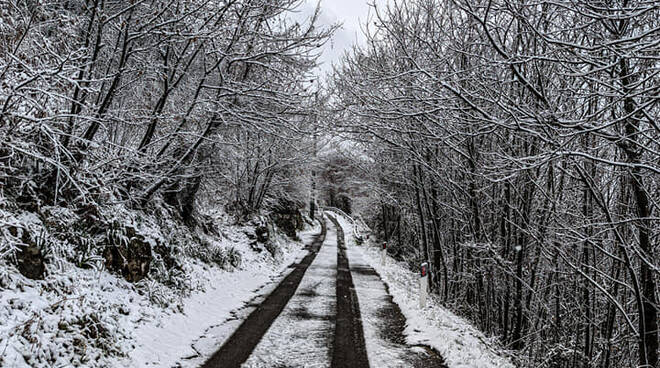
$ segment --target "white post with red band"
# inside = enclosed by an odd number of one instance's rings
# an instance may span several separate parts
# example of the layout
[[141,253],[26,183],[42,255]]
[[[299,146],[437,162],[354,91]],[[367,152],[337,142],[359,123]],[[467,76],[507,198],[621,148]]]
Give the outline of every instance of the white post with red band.
[[420,271],[420,308],[426,308],[426,303],[428,288],[428,264],[429,263],[425,262],[421,264]]
[[381,254],[381,258],[380,262],[381,266],[384,266],[386,262],[387,248],[387,243],[385,242],[383,242]]

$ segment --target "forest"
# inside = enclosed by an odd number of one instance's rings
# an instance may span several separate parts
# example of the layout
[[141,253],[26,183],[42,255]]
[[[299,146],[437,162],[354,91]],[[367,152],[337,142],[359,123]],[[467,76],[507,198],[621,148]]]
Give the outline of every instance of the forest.
[[525,367],[658,367],[658,287],[660,239],[660,42],[660,3],[652,1],[521,1],[417,0],[397,2],[377,11],[366,46],[353,49],[336,69],[331,89],[335,95],[339,129],[360,142],[364,155],[357,165],[369,174],[360,176],[372,194],[366,199],[367,215],[391,245],[414,263],[431,260],[434,272],[433,287],[451,307],[519,353]]
[[[446,308],[463,317],[502,347],[522,367],[572,368],[659,367],[660,200],[660,2],[640,0],[539,1],[505,0],[393,0],[374,6],[364,29],[367,42],[351,47],[326,76],[318,75],[318,57],[340,24],[319,25],[320,4],[309,18],[295,15],[301,0],[8,0],[0,3],[0,291],[17,288],[19,278],[42,280],[77,269],[111,270],[148,291],[165,287],[190,291],[185,258],[239,266],[240,254],[214,246],[208,237],[222,237],[215,215],[219,210],[230,223],[261,227],[270,221],[293,238],[319,206],[332,206],[364,219],[374,232],[373,242],[387,242],[390,255],[416,270],[423,261],[431,263],[431,289]],[[129,253],[129,264],[115,261]]]
[[[125,307],[101,298],[81,298],[79,308],[67,297],[77,285],[86,285],[80,294],[95,294],[87,282],[105,269],[122,276],[155,304],[180,309],[180,298],[196,289],[192,264],[199,261],[229,269],[240,266],[241,252],[220,242],[233,238],[227,234],[230,225],[252,223],[249,236],[253,237],[254,226],[266,228],[260,214],[275,213],[293,237],[301,221],[286,221],[308,198],[309,155],[313,155],[314,73],[319,50],[335,28],[317,26],[318,11],[296,22],[290,15],[301,3],[297,0],[67,0],[41,1],[10,0],[0,2],[0,288],[3,297],[31,285],[50,297],[49,304],[81,314],[73,317],[55,308],[35,308],[21,317],[21,297],[0,302],[0,353],[6,353],[8,340],[20,345],[28,366],[74,365],[89,364],[90,355],[108,356],[120,352],[114,318]],[[65,343],[52,337],[65,329]],[[278,254],[278,248],[268,246],[269,253]],[[70,330],[84,331],[75,338]]]

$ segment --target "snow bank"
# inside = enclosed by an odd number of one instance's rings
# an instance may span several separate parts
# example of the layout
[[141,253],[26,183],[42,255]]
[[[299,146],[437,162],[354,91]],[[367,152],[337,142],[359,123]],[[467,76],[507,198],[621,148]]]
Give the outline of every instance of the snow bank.
[[127,286],[125,282],[108,273],[72,268],[66,273],[49,276],[49,281],[35,281],[13,277],[9,288],[0,294],[0,366],[7,367],[80,366],[102,366],[108,363],[104,357],[113,354],[121,354],[124,342],[130,338],[130,330],[126,328],[137,316],[148,314],[149,300]]
[[[183,313],[170,313],[160,316],[135,329],[135,349],[129,353],[129,357],[116,362],[114,366],[133,367],[146,367],[150,366],[165,367],[178,366],[182,367],[197,366],[208,358],[230,335],[241,321],[236,319],[235,311],[254,298],[265,295],[289,272],[288,266],[302,258],[306,253],[300,244],[283,238],[278,238],[279,248],[282,252],[282,256],[274,260],[265,254],[252,252],[246,240],[238,242],[233,246],[243,254],[242,266],[237,270],[230,272],[215,268],[204,267],[195,272],[206,280],[204,291],[195,293],[184,301]],[[308,240],[320,231],[320,227],[308,229],[300,235],[304,242]],[[241,233],[233,233],[229,238],[240,237]],[[231,319],[233,323],[224,323]]]
[[[218,248],[231,249],[240,254],[241,264],[235,269],[224,269],[213,263],[207,264],[195,258],[185,258],[184,263],[188,292],[180,294],[176,286],[148,279],[132,284],[101,269],[81,269],[61,259],[55,264],[49,264],[47,280],[37,281],[25,278],[13,268],[0,265],[0,366],[9,368],[20,367],[146,367],[150,366],[169,367],[204,358],[192,346],[210,327],[232,318],[232,312],[260,293],[267,293],[268,284],[275,282],[286,273],[287,267],[305,254],[302,244],[272,232],[271,239],[277,251],[273,254],[265,249],[255,250],[246,234],[254,228],[246,226],[222,226],[222,238],[212,240]],[[320,230],[319,226],[305,230],[301,236],[305,241]],[[222,340],[209,338],[209,355]]]
[[[350,247],[356,247],[362,253],[363,257],[379,274],[383,280],[387,284],[395,302],[400,308],[407,320],[407,325],[404,332],[409,345],[427,345],[437,350],[445,359],[450,368],[515,368],[511,360],[501,355],[503,352],[496,346],[496,342],[487,338],[467,321],[444,308],[438,298],[432,295],[427,300],[427,306],[424,310],[420,309],[418,296],[419,282],[417,273],[409,270],[405,263],[399,262],[388,256],[385,267],[380,265],[380,246],[356,246],[353,237],[347,235],[346,244]],[[340,215],[336,217],[347,234],[351,234],[351,223]]]

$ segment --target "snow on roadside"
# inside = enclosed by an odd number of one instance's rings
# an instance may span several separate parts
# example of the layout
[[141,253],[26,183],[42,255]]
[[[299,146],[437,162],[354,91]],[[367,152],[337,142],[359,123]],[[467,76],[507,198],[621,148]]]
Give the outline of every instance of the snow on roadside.
[[[226,321],[233,318],[232,313],[257,296],[267,294],[269,289],[288,273],[287,266],[300,260],[306,253],[299,244],[284,240],[279,246],[283,252],[282,257],[275,262],[268,258],[257,256],[249,250],[247,243],[239,243],[239,251],[244,255],[242,265],[239,270],[228,272],[220,269],[199,266],[195,274],[204,278],[206,287],[204,291],[192,295],[184,301],[183,313],[173,313],[160,316],[136,329],[135,349],[129,353],[129,357],[116,362],[115,366],[126,367],[148,367],[197,366],[213,353],[231,333],[240,321],[230,324],[221,325]],[[320,231],[320,226],[309,228],[299,235],[306,244],[312,236]],[[205,350],[196,347],[200,339],[204,339]]]
[[375,246],[356,246],[354,237],[347,234],[352,234],[352,224],[342,216],[336,216],[347,235],[345,244],[349,247],[354,247],[362,253],[363,257],[379,274],[383,280],[387,284],[395,302],[400,308],[407,320],[407,325],[404,332],[409,345],[427,345],[437,350],[445,359],[447,365],[451,368],[514,368],[515,366],[509,359],[500,355],[494,342],[490,341],[467,321],[451,312],[442,306],[440,300],[434,296],[429,296],[426,309],[420,309],[418,296],[419,284],[417,273],[409,270],[405,263],[399,262],[388,256],[385,267],[380,265],[380,248]]
[[[175,289],[148,278],[135,285],[106,271],[78,268],[63,260],[48,265],[49,271],[47,280],[37,281],[25,278],[13,268],[0,263],[0,366],[10,368],[37,367],[140,367],[157,366],[170,367],[186,361],[184,357],[195,355],[191,345],[207,328],[231,317],[232,310],[239,308],[258,292],[264,292],[270,282],[279,278],[290,264],[306,254],[300,242],[293,242],[281,235],[271,233],[274,256],[267,249],[255,250],[246,234],[253,227],[235,226],[224,226],[222,239],[210,240],[223,250],[231,249],[240,255],[241,264],[237,269],[227,270],[213,263],[204,263],[194,258],[186,258],[184,265],[189,292],[185,297],[177,296]],[[300,235],[305,242],[321,230],[318,225],[305,231]]]
[[73,268],[66,273],[52,275],[47,281],[35,281],[12,275],[9,287],[0,293],[0,366],[10,368],[53,366],[107,366],[106,355],[122,353],[122,342],[130,338],[130,331],[125,328],[135,316],[148,314],[150,303],[145,296],[140,295],[123,280],[104,272]]
[[265,264],[248,264],[249,269],[246,268],[232,272],[197,265],[195,271],[196,277],[203,277],[207,286],[205,290],[192,295],[183,301],[183,313],[165,313],[154,317],[151,321],[135,329],[135,349],[129,352],[129,358],[121,360],[117,365],[128,367],[165,366],[169,367],[186,358],[196,358],[198,354],[192,347],[193,341],[203,335],[206,329],[229,318],[232,311],[239,308],[254,295],[255,291],[265,284],[271,282],[273,277],[283,268],[292,261],[294,253],[288,253],[283,262],[275,267]]

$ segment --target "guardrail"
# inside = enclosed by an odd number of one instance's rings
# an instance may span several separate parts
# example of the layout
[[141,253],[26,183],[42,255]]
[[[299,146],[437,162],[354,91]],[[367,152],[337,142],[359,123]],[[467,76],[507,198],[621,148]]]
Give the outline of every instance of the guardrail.
[[331,207],[330,206],[326,207],[321,207],[323,211],[331,211],[336,213],[346,218],[353,224],[355,220],[350,216],[340,209],[335,207]]
[[347,214],[342,210],[338,208],[334,207],[323,207],[323,211],[330,211],[342,216],[349,220],[353,226],[353,232],[354,236],[358,239],[362,239],[362,232],[367,233],[365,234],[371,233],[371,229],[367,226],[363,219],[358,215],[355,219]]

